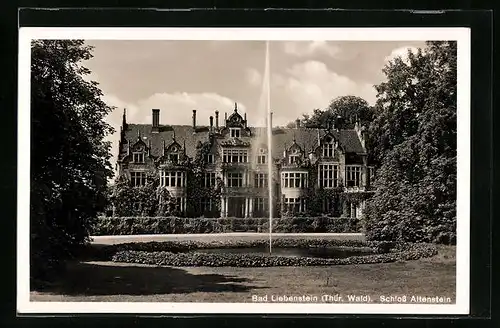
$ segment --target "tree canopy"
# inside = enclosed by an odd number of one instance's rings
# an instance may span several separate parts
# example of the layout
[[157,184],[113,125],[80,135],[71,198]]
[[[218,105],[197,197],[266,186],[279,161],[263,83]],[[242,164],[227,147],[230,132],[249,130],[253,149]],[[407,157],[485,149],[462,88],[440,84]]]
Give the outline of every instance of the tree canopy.
[[367,238],[392,240],[397,239],[412,241],[455,243],[456,233],[456,106],[457,70],[456,42],[428,42],[425,48],[416,53],[408,52],[407,61],[399,57],[389,63],[384,69],[387,80],[376,87],[378,92],[378,98],[375,108],[375,117],[369,128],[369,138],[368,147],[372,156],[378,167],[375,196],[369,200],[365,213],[367,234]]
[[[332,100],[327,108],[323,109],[315,108],[312,115],[304,114],[300,120],[302,126],[314,128],[321,127],[326,128],[330,124],[336,121],[337,117],[341,115],[343,122],[349,125],[353,125],[357,118],[361,124],[366,124],[371,121],[373,114],[373,110],[365,100],[356,96],[349,95],[338,97]],[[291,126],[296,123],[290,123]]]
[[113,174],[110,162],[110,144],[104,141],[104,137],[113,132],[111,127],[103,119],[112,109],[103,102],[98,84],[84,79],[91,72],[81,64],[92,57],[92,48],[80,40],[37,40],[32,42],[31,83],[31,225],[32,277],[40,277],[54,268],[78,246],[87,241],[89,228],[95,218],[106,206],[107,181]]

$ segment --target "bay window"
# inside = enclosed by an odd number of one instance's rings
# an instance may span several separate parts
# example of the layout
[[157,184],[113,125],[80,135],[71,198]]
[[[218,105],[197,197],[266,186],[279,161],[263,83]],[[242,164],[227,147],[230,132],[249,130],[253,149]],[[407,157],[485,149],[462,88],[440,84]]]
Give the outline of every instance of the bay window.
[[160,185],[163,187],[185,187],[186,185],[186,173],[181,171],[161,171],[160,174]]
[[361,166],[346,166],[346,186],[349,187],[360,187],[361,185]]
[[308,173],[306,172],[283,172],[282,175],[282,188],[307,188],[308,186]]
[[339,172],[338,165],[332,164],[321,164],[319,167],[319,181],[320,187],[325,188],[331,188],[338,187],[339,185],[339,178],[338,180]]

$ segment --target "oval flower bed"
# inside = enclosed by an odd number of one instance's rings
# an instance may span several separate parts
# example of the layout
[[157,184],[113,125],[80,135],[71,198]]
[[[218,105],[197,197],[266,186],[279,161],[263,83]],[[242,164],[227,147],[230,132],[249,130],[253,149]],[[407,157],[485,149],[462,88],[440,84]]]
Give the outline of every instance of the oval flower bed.
[[163,266],[207,266],[218,267],[222,266],[243,267],[297,266],[310,266],[385,263],[399,261],[415,260],[436,255],[437,251],[434,246],[426,244],[396,243],[384,242],[369,242],[349,240],[322,240],[300,239],[278,239],[273,242],[273,247],[288,248],[300,248],[331,247],[349,249],[357,248],[361,252],[365,252],[370,255],[363,255],[340,258],[295,257],[240,253],[208,253],[196,252],[197,249],[232,248],[245,248],[262,247],[268,245],[268,240],[236,241],[217,241],[211,242],[189,241],[176,241],[121,244],[106,246],[101,249],[101,255],[105,258],[117,262],[136,263]]

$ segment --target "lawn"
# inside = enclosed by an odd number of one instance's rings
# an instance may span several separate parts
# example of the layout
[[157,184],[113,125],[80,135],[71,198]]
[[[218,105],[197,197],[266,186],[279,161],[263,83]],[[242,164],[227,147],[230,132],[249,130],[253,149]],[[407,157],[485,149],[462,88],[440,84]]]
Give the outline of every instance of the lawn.
[[456,277],[455,254],[455,247],[440,246],[438,255],[432,258],[403,262],[377,264],[325,266],[319,267],[276,267],[254,268],[214,267],[158,267],[142,265],[107,262],[83,261],[69,263],[67,272],[58,282],[44,288],[31,292],[31,301],[78,301],[159,302],[252,302],[252,296],[277,295],[315,295],[320,296],[324,294],[357,295],[370,295],[372,302],[379,302],[380,295],[408,295],[449,297],[455,302],[455,281]]

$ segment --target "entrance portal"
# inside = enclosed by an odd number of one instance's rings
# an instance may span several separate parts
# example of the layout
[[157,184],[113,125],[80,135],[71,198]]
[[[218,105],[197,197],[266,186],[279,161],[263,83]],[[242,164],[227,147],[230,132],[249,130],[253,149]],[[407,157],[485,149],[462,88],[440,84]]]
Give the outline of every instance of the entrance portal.
[[228,211],[227,215],[230,217],[244,218],[245,216],[245,198],[243,197],[229,197],[228,200]]

